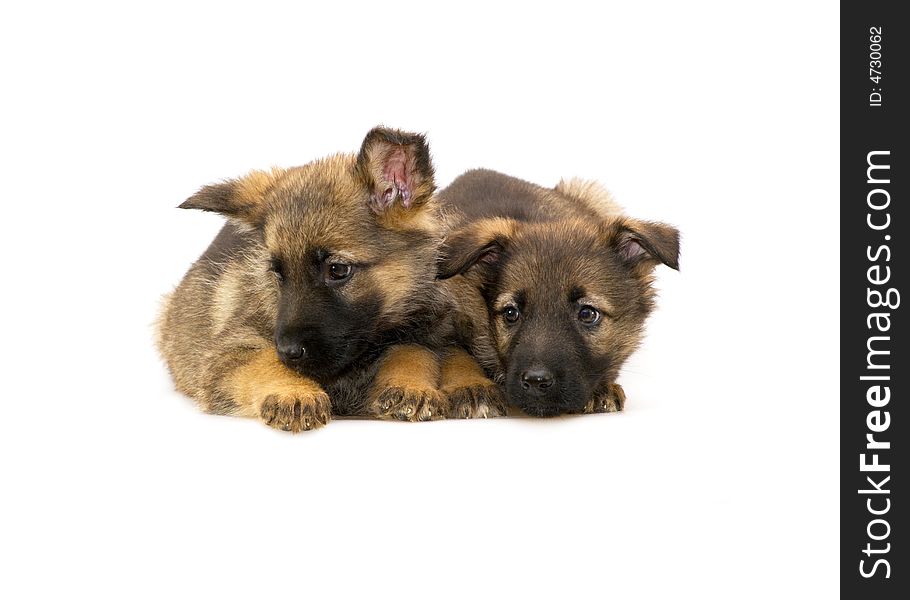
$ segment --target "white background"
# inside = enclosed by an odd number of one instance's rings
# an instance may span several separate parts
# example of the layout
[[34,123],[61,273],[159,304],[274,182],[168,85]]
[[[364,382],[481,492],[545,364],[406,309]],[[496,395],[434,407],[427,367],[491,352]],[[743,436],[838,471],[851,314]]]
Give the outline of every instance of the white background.
[[[0,596],[7,598],[315,597],[832,598],[837,590],[837,342],[838,8],[826,2],[767,2],[751,8],[727,2],[595,3],[564,2],[498,8],[494,3],[342,5],[338,3],[167,5],[36,3],[0,9],[0,162],[2,170],[2,415],[0,419]],[[203,184],[271,165],[296,165],[335,151],[355,151],[367,129],[379,123],[428,133],[442,186],[470,167],[491,167],[547,185],[573,174],[601,180],[635,216],[672,222],[683,231],[682,272],[659,269],[660,307],[650,322],[648,339],[620,378],[630,399],[625,414],[542,420],[524,419],[416,424],[346,421],[298,437],[275,432],[254,421],[203,415],[175,391],[153,348],[151,326],[160,296],[173,287],[222,224],[218,217],[173,209]]]

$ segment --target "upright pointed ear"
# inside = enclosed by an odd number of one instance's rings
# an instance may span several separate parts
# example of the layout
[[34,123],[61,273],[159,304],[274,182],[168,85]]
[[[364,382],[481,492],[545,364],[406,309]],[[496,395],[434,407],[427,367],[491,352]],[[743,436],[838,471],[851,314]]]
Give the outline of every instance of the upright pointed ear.
[[427,143],[423,135],[381,127],[377,127],[370,131],[364,140],[357,158],[357,167],[360,175],[370,191],[369,206],[376,215],[383,213],[398,203],[406,209],[423,205],[429,200],[435,190],[434,171]]
[[679,271],[679,233],[677,229],[664,223],[640,221],[632,219],[621,219],[614,225],[609,235],[611,245],[623,261],[630,266],[636,266],[640,265],[649,269],[661,263]]
[[437,279],[444,280],[477,268],[486,276],[490,275],[495,269],[500,260],[502,252],[507,248],[518,223],[512,219],[492,218],[475,222],[451,233],[446,239],[441,249],[437,272]]
[[255,226],[261,223],[264,212],[265,197],[283,171],[274,168],[271,172],[253,171],[243,177],[203,187],[195,194],[179,205],[179,208],[204,210],[221,214],[239,223]]

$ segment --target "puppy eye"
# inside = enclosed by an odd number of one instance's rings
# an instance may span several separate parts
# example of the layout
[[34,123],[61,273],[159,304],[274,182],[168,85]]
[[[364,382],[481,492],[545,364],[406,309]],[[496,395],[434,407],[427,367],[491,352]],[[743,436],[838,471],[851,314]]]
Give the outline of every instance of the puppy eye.
[[517,307],[513,306],[507,306],[503,311],[503,318],[509,323],[514,323],[520,318],[520,313]]
[[325,267],[325,278],[327,282],[338,283],[345,281],[353,274],[353,266],[345,263],[328,263]]
[[592,325],[598,323],[601,319],[601,313],[593,307],[589,306],[582,306],[578,313],[578,319],[583,323],[587,325]]
[[283,265],[280,260],[276,259],[272,259],[269,264],[268,271],[272,273],[276,278],[279,282],[284,280]]

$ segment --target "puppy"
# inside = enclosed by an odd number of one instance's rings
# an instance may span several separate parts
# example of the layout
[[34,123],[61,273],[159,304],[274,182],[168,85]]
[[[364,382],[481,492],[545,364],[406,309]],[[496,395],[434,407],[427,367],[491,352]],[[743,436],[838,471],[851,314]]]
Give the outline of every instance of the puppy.
[[450,214],[451,228],[440,257],[439,278],[445,281],[456,303],[455,321],[458,339],[496,381],[504,384],[508,401],[531,416],[551,416],[563,413],[622,410],[626,396],[616,380],[623,364],[641,342],[645,320],[654,307],[653,270],[659,263],[678,270],[679,232],[669,225],[636,220],[624,216],[609,194],[595,183],[572,180],[548,189],[492,171],[478,170],[466,172],[438,195]]
[[338,154],[295,168],[254,171],[240,178],[204,187],[179,207],[221,213],[229,221],[165,302],[158,323],[158,345],[178,390],[190,396],[207,412],[256,418],[273,427],[294,432],[325,426],[332,414],[420,420],[444,417],[448,407],[440,390],[441,367],[435,350],[443,345],[450,311],[445,289],[435,282],[437,254],[444,232],[434,191],[434,172],[426,140],[420,135],[378,127],[367,134],[357,154]]

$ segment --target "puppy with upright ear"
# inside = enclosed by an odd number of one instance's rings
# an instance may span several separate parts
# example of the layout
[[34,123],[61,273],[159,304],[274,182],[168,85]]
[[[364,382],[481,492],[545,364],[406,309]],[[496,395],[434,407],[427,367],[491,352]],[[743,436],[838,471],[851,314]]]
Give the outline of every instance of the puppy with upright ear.
[[450,303],[435,280],[437,251],[442,241],[444,226],[434,197],[434,173],[425,136],[377,126],[366,135],[356,153],[331,155],[299,167],[258,171],[202,188],[179,206],[223,214],[229,221],[166,301],[159,323],[159,347],[178,387],[210,412],[255,417],[276,428],[297,432],[325,425],[332,414],[415,420],[437,419],[445,415],[446,405],[438,389],[440,370],[436,353],[446,341]]

